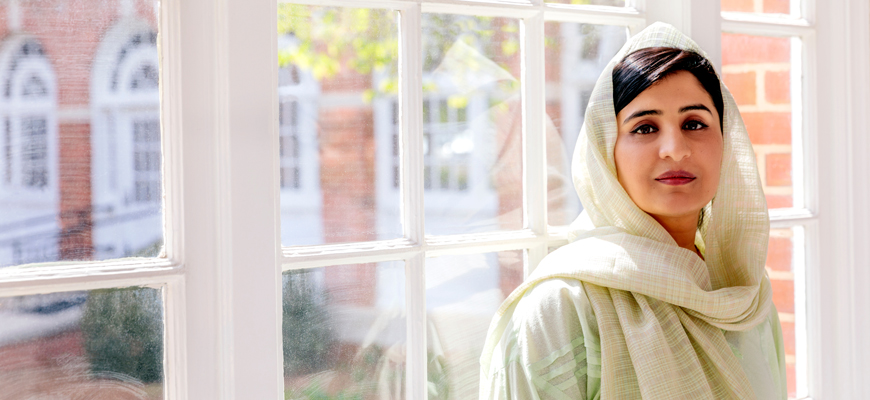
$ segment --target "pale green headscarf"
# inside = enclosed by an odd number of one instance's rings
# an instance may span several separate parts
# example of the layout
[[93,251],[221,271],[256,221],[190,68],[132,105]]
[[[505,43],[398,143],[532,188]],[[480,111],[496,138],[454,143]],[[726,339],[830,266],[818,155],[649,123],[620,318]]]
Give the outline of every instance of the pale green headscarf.
[[573,159],[574,183],[585,211],[572,226],[574,242],[548,255],[526,281],[504,301],[492,323],[481,360],[483,380],[487,376],[494,351],[518,302],[525,292],[548,278],[581,280],[597,320],[601,341],[601,399],[692,399],[755,398],[751,385],[722,332],[747,330],[766,320],[772,307],[770,282],[764,270],[769,231],[769,218],[752,147],[735,102],[727,88],[722,85],[724,150],[719,187],[713,201],[705,209],[705,219],[696,237],[696,245],[705,254],[706,262],[691,251],[679,247],[664,228],[634,204],[617,180],[614,156],[617,128],[612,91],[612,68],[627,55],[646,47],[670,47],[693,51],[706,56],[696,43],[669,25],[657,22],[629,40],[602,72],[591,97]]

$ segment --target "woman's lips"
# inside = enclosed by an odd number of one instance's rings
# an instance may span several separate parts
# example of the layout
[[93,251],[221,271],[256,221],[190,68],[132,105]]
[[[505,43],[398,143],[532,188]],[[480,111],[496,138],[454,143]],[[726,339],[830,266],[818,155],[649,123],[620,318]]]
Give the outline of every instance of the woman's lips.
[[669,185],[682,185],[687,184],[695,180],[696,176],[686,171],[678,170],[680,171],[668,171],[658,176],[655,180],[662,183]]

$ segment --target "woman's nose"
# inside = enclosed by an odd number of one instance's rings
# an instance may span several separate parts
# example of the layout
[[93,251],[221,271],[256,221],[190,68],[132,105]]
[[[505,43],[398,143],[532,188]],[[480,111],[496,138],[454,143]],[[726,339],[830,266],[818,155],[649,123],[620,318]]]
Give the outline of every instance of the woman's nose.
[[685,137],[680,129],[667,129],[659,135],[660,143],[660,159],[670,158],[676,161],[681,161],[682,159],[691,155],[691,149]]

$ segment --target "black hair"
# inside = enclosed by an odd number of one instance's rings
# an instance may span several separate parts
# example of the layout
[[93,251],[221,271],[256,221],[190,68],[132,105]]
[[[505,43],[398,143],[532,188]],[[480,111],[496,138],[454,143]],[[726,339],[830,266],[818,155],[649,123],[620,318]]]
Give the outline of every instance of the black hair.
[[687,71],[693,74],[710,96],[719,115],[720,127],[724,133],[723,119],[724,105],[719,79],[712,65],[706,58],[695,52],[668,47],[652,47],[640,49],[631,53],[615,66],[612,73],[613,89],[613,99],[616,115],[641,93],[657,82],[678,71]]

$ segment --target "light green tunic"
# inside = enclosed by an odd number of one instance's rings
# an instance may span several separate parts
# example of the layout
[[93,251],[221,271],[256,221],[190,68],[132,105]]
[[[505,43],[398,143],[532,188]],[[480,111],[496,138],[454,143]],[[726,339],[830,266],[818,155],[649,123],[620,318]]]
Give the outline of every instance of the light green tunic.
[[524,282],[505,301],[494,316],[481,357],[481,399],[682,399],[691,400],[758,399],[786,399],[783,346],[777,314],[772,302],[772,290],[765,269],[769,231],[769,216],[752,146],[736,104],[726,87],[722,85],[723,115],[723,156],[716,195],[704,209],[705,217],[697,232],[695,244],[706,259],[699,258],[695,252],[680,247],[663,227],[634,203],[617,180],[614,153],[618,133],[613,102],[612,69],[629,53],[643,48],[668,47],[704,54],[698,45],[669,24],[654,23],[630,39],[603,71],[591,95],[573,159],[572,177],[585,212],[572,224],[571,243],[547,255]]
[[[505,331],[505,336],[493,353],[489,382],[485,380],[481,384],[489,384],[490,388],[482,388],[482,393],[488,393],[490,399],[599,399],[601,386],[601,360],[599,331],[594,313],[580,281],[569,279],[549,279],[527,291],[514,309]],[[787,399],[785,361],[781,330],[777,312],[774,307],[765,321],[746,331],[725,331],[725,336],[748,378],[757,399]]]

